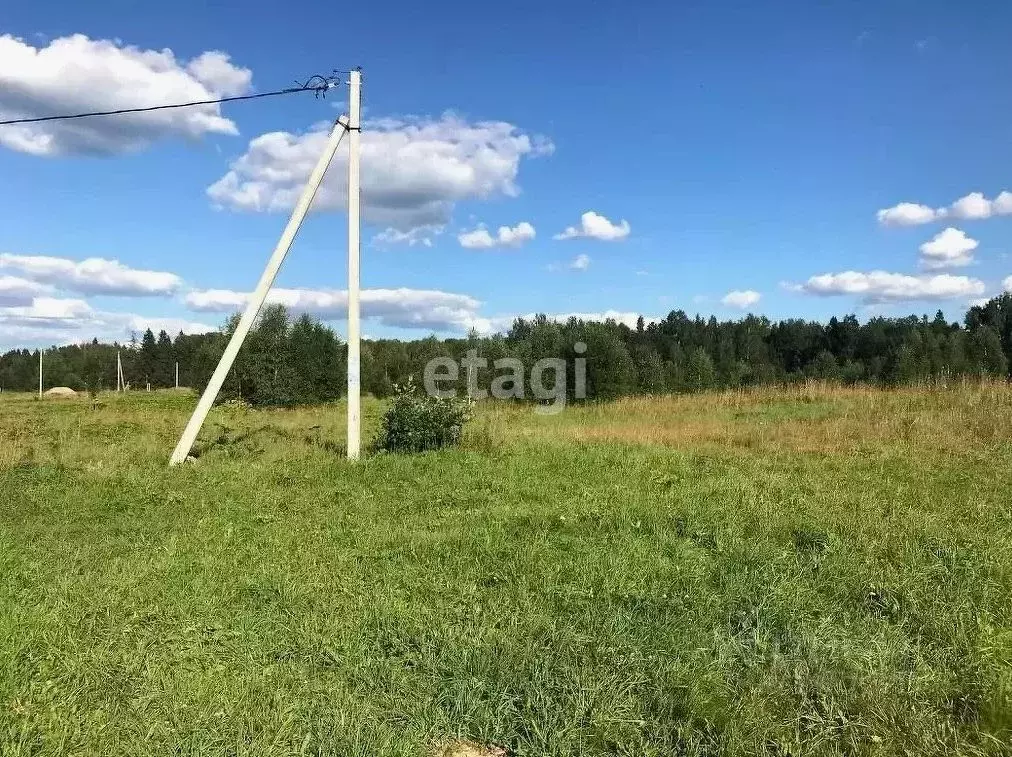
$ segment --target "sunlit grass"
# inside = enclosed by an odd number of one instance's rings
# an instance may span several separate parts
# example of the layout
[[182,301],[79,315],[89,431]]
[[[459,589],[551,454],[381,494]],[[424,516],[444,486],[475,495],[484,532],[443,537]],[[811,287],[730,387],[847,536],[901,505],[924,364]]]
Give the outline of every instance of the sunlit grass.
[[[834,754],[1005,754],[1012,735],[1012,503],[1007,490],[1012,451],[1012,395],[1004,385],[887,391],[814,385],[783,390],[632,399],[540,417],[527,406],[480,405],[464,449],[414,457],[378,456],[353,466],[343,461],[344,405],[281,411],[215,408],[190,464],[170,470],[166,462],[196,398],[165,392],[57,401],[0,395],[0,755],[234,754],[422,755],[456,738],[504,746],[521,755]],[[365,403],[366,437],[375,431],[382,404]]]

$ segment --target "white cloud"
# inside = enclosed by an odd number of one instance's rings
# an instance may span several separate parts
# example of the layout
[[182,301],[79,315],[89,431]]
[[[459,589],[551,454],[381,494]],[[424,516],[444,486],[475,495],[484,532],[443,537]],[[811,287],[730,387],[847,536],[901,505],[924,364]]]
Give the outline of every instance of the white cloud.
[[252,72],[248,69],[236,67],[232,64],[229,56],[221,51],[208,51],[193,59],[187,66],[187,71],[207,88],[221,96],[236,96],[244,94],[251,89]]
[[986,305],[991,299],[987,297],[982,297],[980,298],[976,298],[969,300],[968,305],[971,307],[982,307]]
[[63,327],[70,324],[89,320],[95,317],[95,312],[86,301],[78,299],[47,297],[35,297],[29,305],[0,308],[0,324],[25,325],[55,325]]
[[23,306],[30,305],[35,297],[52,293],[52,287],[14,276],[0,275],[0,306],[4,307]]
[[458,241],[461,246],[467,249],[490,249],[496,245],[497,241],[485,227],[479,227],[471,231],[462,231],[458,236]]
[[[360,297],[362,318],[375,320],[387,326],[436,330],[457,330],[470,328],[477,320],[480,301],[470,296],[434,290],[399,289],[362,289]],[[347,302],[347,290],[325,290],[301,288],[280,288],[271,290],[267,302],[284,305],[295,312],[309,312],[328,320],[340,320],[346,318]],[[232,312],[244,307],[250,294],[231,290],[196,290],[187,294],[183,301],[191,310],[210,312]]]
[[219,327],[205,323],[174,317],[164,317],[117,313],[104,313],[103,317],[123,324],[122,328],[128,333],[142,332],[149,328],[156,334],[163,330],[173,337],[180,332],[187,334],[196,334],[217,331]]
[[925,224],[934,221],[937,215],[935,210],[925,205],[904,202],[890,208],[879,210],[877,214],[878,222],[884,225],[901,226],[908,226]]
[[961,198],[952,204],[945,215],[950,215],[957,218],[969,220],[985,219],[991,216],[993,212],[991,201],[987,200],[981,192],[973,192]]
[[581,253],[567,263],[559,262],[554,262],[547,265],[546,270],[553,273],[557,273],[565,270],[580,271],[586,271],[589,267],[592,261],[589,255]]
[[929,241],[922,244],[919,249],[922,255],[922,265],[927,268],[934,269],[965,266],[973,262],[973,252],[979,245],[978,241],[968,237],[963,231],[952,227],[948,227],[939,233]]
[[983,294],[986,286],[979,280],[967,277],[944,274],[916,276],[882,271],[863,272],[847,271],[810,277],[804,284],[791,286],[797,291],[823,296],[846,295],[858,295],[867,303],[910,300],[933,300],[962,297],[966,298]]
[[[238,310],[245,306],[250,294],[232,290],[220,289],[210,289],[208,290],[194,290],[185,294],[184,301],[188,308],[195,311],[214,312],[226,312]],[[270,292],[275,295],[279,290],[275,289]],[[273,298],[271,302],[277,302]]]
[[724,305],[730,307],[745,309],[759,302],[761,298],[761,294],[753,290],[732,290],[725,295],[721,300]]
[[60,344],[88,341],[94,338],[124,341],[134,332],[140,332],[149,327],[156,331],[163,329],[173,335],[181,331],[185,333],[204,333],[218,328],[209,324],[174,318],[154,317],[129,313],[97,311],[84,300],[71,298],[37,297],[28,305],[0,308],[0,346],[14,346],[28,344]]
[[972,192],[960,198],[947,207],[935,209],[925,205],[906,202],[877,212],[878,221],[883,225],[904,226],[921,225],[948,218],[967,220],[982,220],[993,216],[1012,215],[1012,192],[1002,191],[992,200],[987,199],[982,192]]
[[89,258],[78,262],[67,258],[18,255],[2,253],[0,257],[0,269],[14,270],[30,280],[86,294],[99,294],[129,296],[164,296],[174,294],[182,284],[181,278],[172,273],[129,268],[116,260]]
[[1012,275],[1004,279],[1002,283],[1003,291],[1008,292],[1012,292]]
[[[544,138],[525,134],[512,124],[501,122],[470,122],[449,112],[438,118],[387,118],[366,122],[362,135],[362,210],[365,221],[405,232],[423,226],[439,226],[448,223],[454,206],[459,201],[520,194],[517,180],[521,159],[550,153],[554,147]],[[328,137],[330,125],[321,125],[303,134],[269,132],[253,139],[245,153],[231,164],[229,172],[206,190],[214,205],[242,211],[271,212],[291,209]],[[347,151],[338,152],[314,203],[318,209],[336,209],[347,205]]]
[[555,240],[565,240],[579,238],[590,238],[605,241],[616,241],[624,239],[629,235],[631,228],[627,220],[622,220],[619,224],[614,224],[605,217],[593,211],[588,211],[582,214],[580,228],[570,226],[564,231],[554,236]]
[[501,244],[507,246],[519,246],[534,239],[536,235],[535,228],[529,222],[523,221],[513,227],[501,226],[498,230],[497,241]]
[[446,226],[438,225],[423,225],[405,232],[392,228],[388,228],[376,235],[373,239],[374,244],[389,245],[405,244],[412,247],[418,245],[432,248],[435,237],[441,234]]
[[[242,94],[250,90],[251,71],[234,66],[224,52],[208,51],[189,61],[178,60],[170,49],[146,50],[109,40],[94,40],[80,34],[58,38],[39,48],[9,34],[0,35],[0,117],[6,119],[40,117],[58,114],[153,106]],[[138,150],[161,138],[172,136],[196,138],[209,133],[237,134],[235,123],[221,115],[219,104],[124,115],[111,118],[101,117],[10,126],[0,129],[0,145],[22,152],[47,157],[70,154],[113,154]]]
[[[517,317],[534,319],[535,313],[483,317],[479,312],[481,302],[471,296],[438,291],[402,289],[362,289],[361,303],[363,319],[372,319],[386,326],[460,332],[475,328],[480,334],[507,330]],[[343,320],[346,316],[347,296],[344,290],[280,289],[272,290],[267,302],[283,304],[296,312],[310,312],[326,320]],[[218,312],[232,312],[245,306],[248,294],[229,290],[191,291],[184,300],[193,311]],[[588,321],[614,320],[634,328],[639,314],[635,312],[607,310],[602,312],[562,313],[548,315],[553,321],[564,322],[572,318]],[[646,323],[655,322],[658,318],[648,317]]]
[[535,228],[529,222],[521,221],[515,227],[500,226],[496,236],[492,235],[484,225],[480,225],[472,231],[462,231],[458,236],[458,241],[461,246],[467,249],[488,249],[498,246],[507,246],[518,247],[535,238],[536,234]]

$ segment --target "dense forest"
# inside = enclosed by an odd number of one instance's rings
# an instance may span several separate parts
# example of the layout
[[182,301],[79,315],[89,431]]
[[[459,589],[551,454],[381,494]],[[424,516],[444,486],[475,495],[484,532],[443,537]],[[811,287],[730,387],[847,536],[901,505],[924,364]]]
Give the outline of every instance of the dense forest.
[[[362,390],[377,396],[387,396],[410,376],[421,377],[427,360],[445,355],[459,359],[472,349],[490,361],[507,356],[519,358],[528,368],[541,357],[576,358],[575,344],[586,343],[587,398],[608,398],[637,393],[683,392],[818,379],[888,385],[981,377],[1008,378],[1012,349],[1012,295],[1004,294],[970,309],[961,324],[947,322],[940,311],[933,317],[873,318],[862,324],[853,314],[824,323],[793,319],[776,322],[752,315],[735,321],[720,321],[673,311],[663,320],[646,324],[641,318],[634,329],[616,322],[553,321],[543,316],[516,320],[506,334],[448,339],[428,338],[411,341],[389,339],[365,340],[362,346]],[[222,398],[240,397],[255,404],[287,405],[334,400],[343,394],[347,350],[331,329],[306,314],[294,319],[282,306],[265,307],[226,383]],[[238,319],[234,315],[220,332],[192,335],[147,332],[127,344],[87,343],[45,350],[45,385],[97,391],[115,388],[117,350],[131,389],[173,387],[177,362],[180,385],[200,389],[206,384]],[[32,391],[38,387],[38,350],[13,350],[0,357],[0,386],[5,391]],[[486,387],[495,370],[486,369],[478,380]]]

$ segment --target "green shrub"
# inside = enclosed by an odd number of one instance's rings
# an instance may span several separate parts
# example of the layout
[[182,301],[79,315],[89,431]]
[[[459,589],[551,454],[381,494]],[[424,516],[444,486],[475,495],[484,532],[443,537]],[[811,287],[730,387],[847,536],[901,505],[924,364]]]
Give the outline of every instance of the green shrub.
[[384,416],[380,433],[373,446],[375,451],[414,453],[454,446],[460,442],[464,425],[471,418],[471,404],[469,400],[456,398],[442,399],[431,397],[419,392],[410,378],[406,385],[396,387],[392,403]]

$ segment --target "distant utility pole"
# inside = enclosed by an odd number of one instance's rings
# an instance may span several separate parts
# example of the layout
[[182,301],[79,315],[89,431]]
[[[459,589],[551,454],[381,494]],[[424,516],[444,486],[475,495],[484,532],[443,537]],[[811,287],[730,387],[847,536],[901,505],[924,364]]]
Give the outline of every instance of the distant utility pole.
[[117,392],[123,391],[124,386],[122,368],[120,351],[118,349],[117,354]]
[[39,398],[42,398],[43,394],[43,350],[40,346],[39,355]]
[[347,417],[347,456],[349,460],[357,460],[360,455],[360,207],[360,138],[361,72],[357,70],[350,72],[349,118],[348,209],[348,357],[347,376],[348,404]]
[[175,388],[178,389],[179,387],[179,366],[178,361],[175,364]]

